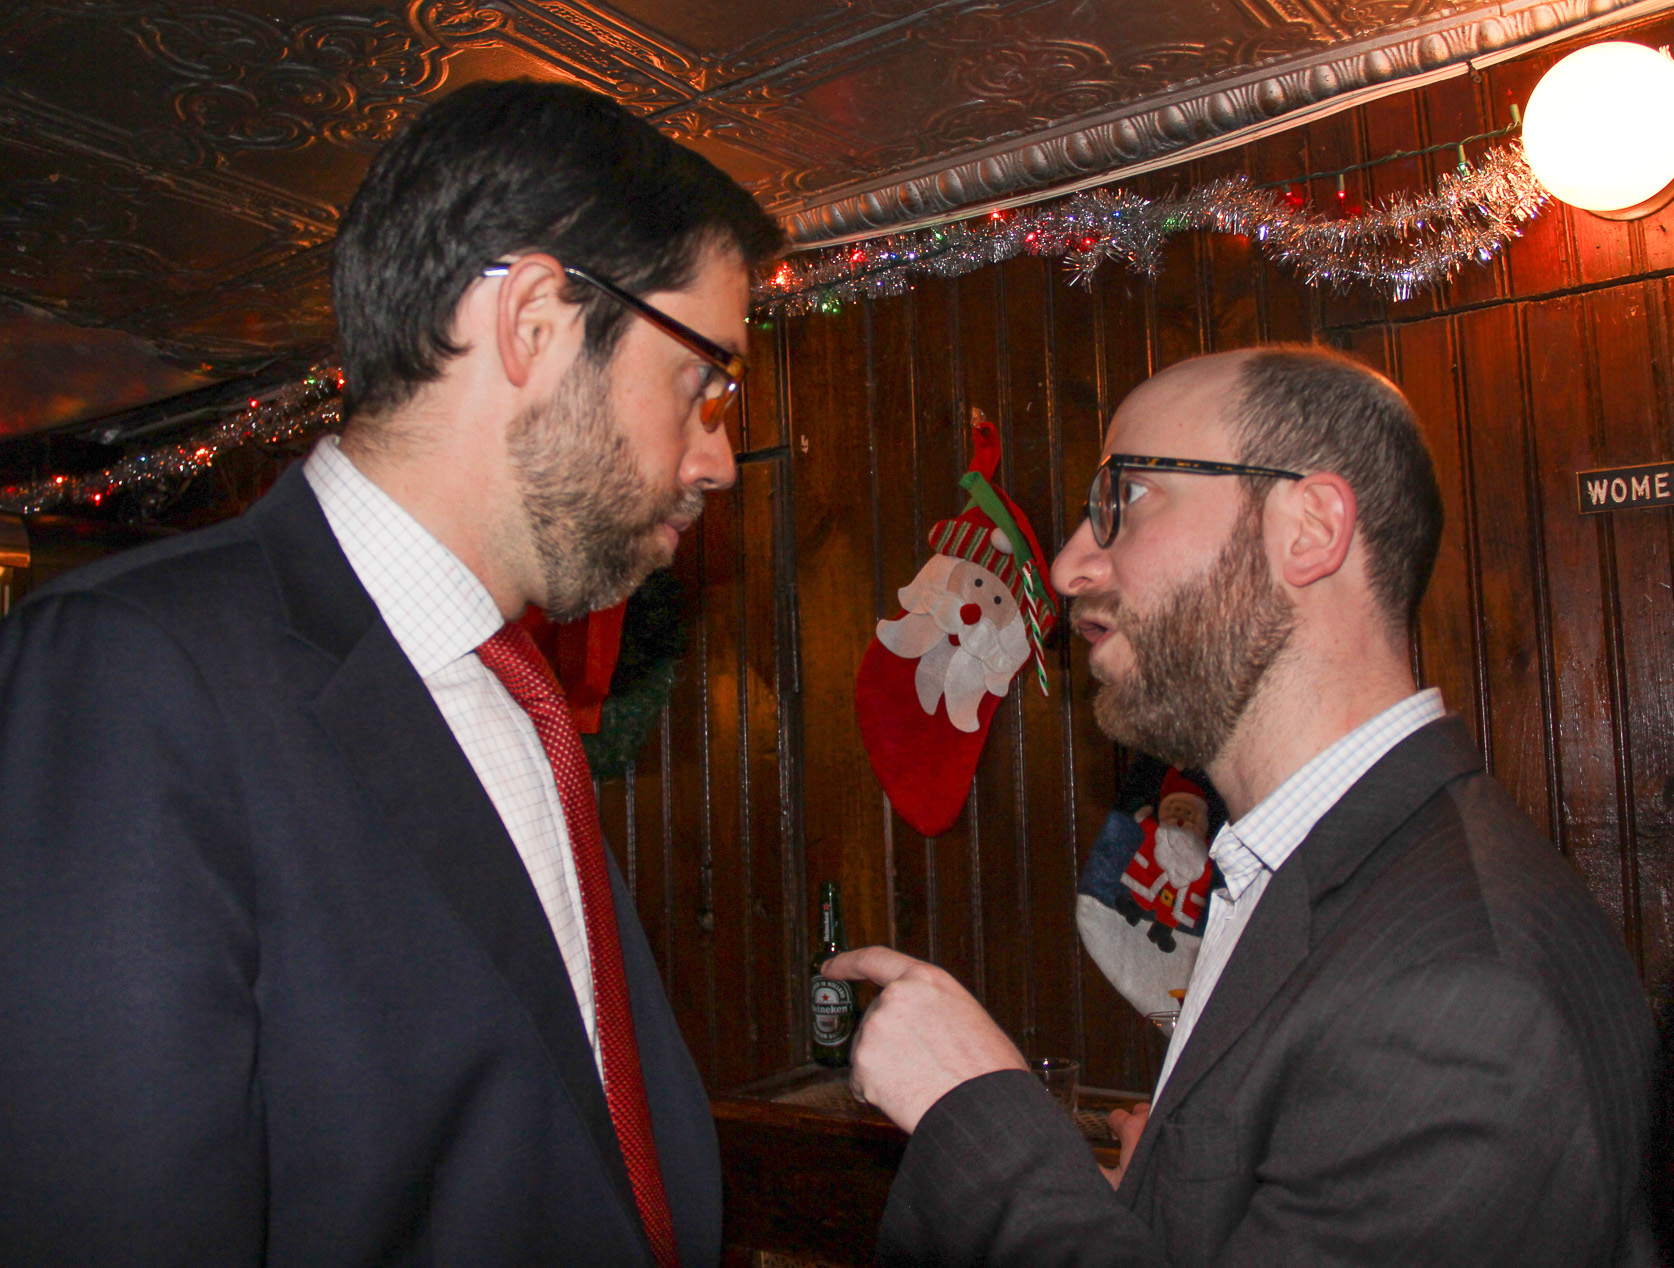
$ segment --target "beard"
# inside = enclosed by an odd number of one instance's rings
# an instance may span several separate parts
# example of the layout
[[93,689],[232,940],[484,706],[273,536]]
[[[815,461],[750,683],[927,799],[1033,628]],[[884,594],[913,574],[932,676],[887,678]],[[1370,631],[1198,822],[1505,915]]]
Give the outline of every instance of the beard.
[[1072,608],[1072,622],[1084,616],[1104,622],[1128,639],[1134,662],[1125,675],[1103,682],[1093,705],[1099,729],[1117,743],[1158,757],[1181,769],[1204,769],[1220,754],[1248,709],[1266,675],[1288,643],[1296,623],[1294,610],[1269,571],[1257,510],[1241,519],[1217,559],[1201,576],[1178,587],[1155,613],[1142,617],[1113,597],[1078,597]]
[[696,520],[705,503],[702,492],[678,487],[660,491],[644,478],[610,407],[607,368],[585,355],[579,358],[549,401],[531,408],[510,425],[508,447],[542,574],[545,614],[556,623],[577,620],[590,612],[615,606],[631,595],[651,572],[671,562],[657,530],[667,519]]

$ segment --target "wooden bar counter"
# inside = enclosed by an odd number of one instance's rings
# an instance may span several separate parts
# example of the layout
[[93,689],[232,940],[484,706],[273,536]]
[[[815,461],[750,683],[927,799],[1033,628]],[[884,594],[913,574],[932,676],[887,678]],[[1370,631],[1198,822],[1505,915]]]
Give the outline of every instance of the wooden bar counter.
[[[847,1089],[847,1071],[808,1065],[711,1097],[723,1164],[725,1231],[729,1266],[752,1263],[751,1251],[828,1268],[858,1268],[872,1263],[879,1223],[895,1172],[909,1138],[872,1107],[855,1101]],[[1136,1094],[1083,1087],[1079,1094],[1077,1120],[1102,1164],[1114,1166],[1120,1152],[1105,1123],[1109,1111],[1144,1098]]]

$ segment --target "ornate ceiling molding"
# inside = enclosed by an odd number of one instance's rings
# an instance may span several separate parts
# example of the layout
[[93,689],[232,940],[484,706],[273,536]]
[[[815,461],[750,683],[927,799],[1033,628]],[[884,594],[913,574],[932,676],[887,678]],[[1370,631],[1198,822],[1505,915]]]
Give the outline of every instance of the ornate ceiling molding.
[[[966,156],[955,164],[907,174],[906,178],[854,192],[782,217],[795,247],[823,246],[956,217],[990,204],[1016,205],[1046,190],[1055,195],[1179,161],[1190,155],[1243,142],[1261,132],[1294,126],[1305,117],[1349,107],[1369,95],[1401,91],[1449,73],[1465,73],[1472,64],[1487,64],[1604,23],[1612,23],[1670,7],[1669,0],[1527,0],[1450,16],[1308,56],[1288,58],[1283,70],[1237,74],[1153,96],[1069,128],[1060,128]],[[1290,19],[1317,32],[1330,16],[1313,0],[1239,0],[1240,8],[1258,10],[1263,22]],[[1395,20],[1414,5],[1381,2],[1338,7],[1331,24],[1339,29]]]
[[139,335],[198,373],[224,374],[330,340],[329,243],[372,152],[430,101],[472,80],[526,75],[591,85],[734,174],[806,246],[858,238],[1103,183],[1300,123],[1377,91],[1400,91],[1455,67],[1672,4],[1674,0],[1182,0],[1150,5],[1099,0],[679,0],[0,0],[0,300]]

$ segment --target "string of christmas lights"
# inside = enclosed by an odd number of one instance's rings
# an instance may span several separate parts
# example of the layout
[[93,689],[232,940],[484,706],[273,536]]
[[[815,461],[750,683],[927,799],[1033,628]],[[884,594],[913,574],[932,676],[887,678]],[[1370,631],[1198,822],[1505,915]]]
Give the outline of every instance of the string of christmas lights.
[[102,471],[81,475],[57,475],[22,484],[0,486],[0,511],[18,514],[40,513],[68,505],[98,505],[119,492],[177,489],[213,465],[221,454],[251,443],[280,444],[322,432],[339,424],[342,374],[335,366],[315,366],[299,381],[286,385],[265,399],[251,398],[249,404],[190,437],[129,456]]
[[1399,301],[1451,279],[1466,262],[1488,263],[1541,210],[1548,197],[1515,143],[1489,151],[1440,178],[1431,192],[1396,194],[1363,208],[1350,202],[1339,178],[1336,214],[1326,215],[1309,207],[1301,192],[1253,185],[1243,178],[1217,180],[1184,194],[1148,199],[1120,189],[1101,188],[1025,209],[992,212],[977,219],[813,252],[784,261],[754,289],[753,304],[762,314],[791,315],[835,311],[848,300],[905,293],[913,276],[951,277],[1025,254],[1063,259],[1074,283],[1089,286],[1099,266],[1114,259],[1144,277],[1156,277],[1168,239],[1184,232],[1205,231],[1248,236],[1274,263],[1294,270],[1306,284],[1341,291],[1354,284],[1366,284]]
[[[1295,188],[1256,186],[1243,179],[1220,179],[1182,195],[1147,199],[1123,190],[1102,188],[1050,203],[806,254],[785,261],[755,287],[752,303],[758,316],[833,312],[852,299],[903,294],[914,276],[952,277],[1024,254],[1063,259],[1074,283],[1088,286],[1101,265],[1115,260],[1144,277],[1157,276],[1168,239],[1184,232],[1205,231],[1248,236],[1276,264],[1293,269],[1307,285],[1342,289],[1364,283],[1399,301],[1450,279],[1468,262],[1489,263],[1543,207],[1548,198],[1516,144],[1488,150],[1473,166],[1463,161],[1428,193],[1398,194],[1363,208],[1349,201],[1339,176],[1336,215],[1320,214]],[[251,443],[282,444],[339,426],[342,374],[336,366],[319,365],[300,380],[227,416],[191,437],[128,456],[105,470],[0,487],[0,511],[29,514],[76,504],[98,506],[116,493],[177,490],[213,465],[221,454]]]

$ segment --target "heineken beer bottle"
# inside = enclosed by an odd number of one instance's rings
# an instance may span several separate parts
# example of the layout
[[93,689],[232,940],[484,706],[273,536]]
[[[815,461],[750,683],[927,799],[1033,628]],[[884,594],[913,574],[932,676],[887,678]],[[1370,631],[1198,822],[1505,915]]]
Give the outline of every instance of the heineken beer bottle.
[[822,1066],[847,1066],[854,1025],[854,992],[851,982],[829,979],[822,975],[821,967],[828,958],[847,949],[839,890],[836,883],[822,884],[821,897],[822,936],[811,965],[812,1050],[814,1060]]

